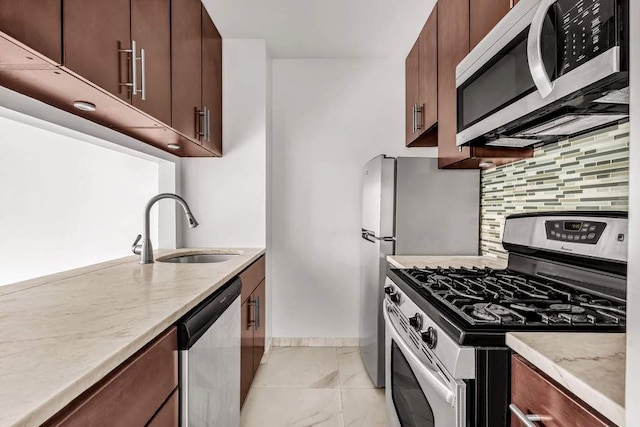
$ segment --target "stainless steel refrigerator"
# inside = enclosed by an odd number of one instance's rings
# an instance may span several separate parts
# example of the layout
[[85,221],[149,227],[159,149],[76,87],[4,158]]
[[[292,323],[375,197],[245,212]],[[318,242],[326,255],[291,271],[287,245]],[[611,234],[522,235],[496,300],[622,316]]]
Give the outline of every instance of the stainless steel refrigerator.
[[410,157],[391,158],[381,155],[371,160],[365,165],[363,173],[362,210],[360,332],[360,349],[363,361],[373,382],[379,387],[384,386],[384,324],[382,314],[383,290],[387,267],[386,256],[392,255],[477,255],[479,250],[479,218],[480,176],[478,170],[438,170],[437,159]]

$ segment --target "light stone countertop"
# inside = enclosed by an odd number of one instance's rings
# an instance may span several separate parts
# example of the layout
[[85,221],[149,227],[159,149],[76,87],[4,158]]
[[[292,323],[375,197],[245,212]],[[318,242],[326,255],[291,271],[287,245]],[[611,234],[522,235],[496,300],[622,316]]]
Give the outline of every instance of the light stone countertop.
[[490,256],[405,256],[396,255],[387,257],[388,262],[392,268],[410,268],[417,267],[421,268],[450,267],[465,267],[469,268],[474,267],[487,267],[495,269],[505,269],[507,266],[507,262],[496,257]]
[[625,426],[625,384],[626,338],[625,333],[561,333],[524,332],[520,333],[507,333],[506,344],[539,369],[617,425]]
[[[119,365],[225,283],[265,253],[264,248],[208,249],[214,253],[239,253],[237,257],[222,263],[198,264],[157,263],[144,265],[139,265],[139,256],[133,256],[6,286],[0,288],[0,426],[38,426]],[[176,253],[187,254],[199,251],[194,249],[156,251],[156,257]]]

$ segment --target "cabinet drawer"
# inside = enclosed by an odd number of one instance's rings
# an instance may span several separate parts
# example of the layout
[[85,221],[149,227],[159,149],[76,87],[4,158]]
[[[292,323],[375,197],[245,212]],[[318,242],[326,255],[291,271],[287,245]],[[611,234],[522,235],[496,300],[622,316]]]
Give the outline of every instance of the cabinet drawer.
[[147,425],[147,427],[177,427],[179,422],[178,418],[179,412],[179,393],[177,388],[167,400]]
[[263,280],[265,277],[265,256],[263,255],[240,274],[240,278],[242,282],[241,299],[242,302],[246,301],[250,295]]
[[[550,379],[521,357],[516,355],[512,357],[512,396],[511,401],[525,414],[533,414],[550,417],[550,419],[537,424],[546,427],[574,426],[579,427],[612,426],[614,425],[572,394]],[[511,425],[515,427],[524,426],[513,413],[511,419]]]
[[177,360],[177,329],[172,327],[109,374],[98,383],[73,401],[44,425],[49,426],[113,426],[117,425],[128,426],[143,426],[148,422],[176,388],[178,383]]

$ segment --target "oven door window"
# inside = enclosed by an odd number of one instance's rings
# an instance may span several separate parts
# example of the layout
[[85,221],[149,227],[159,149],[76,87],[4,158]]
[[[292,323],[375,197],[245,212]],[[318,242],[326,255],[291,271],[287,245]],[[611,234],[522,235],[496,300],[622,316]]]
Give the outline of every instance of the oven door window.
[[[527,52],[527,47],[529,27],[521,33],[471,77],[457,89],[458,112],[457,116],[459,132],[490,116],[501,109],[515,102],[537,90],[530,71]],[[541,42],[543,60],[548,74],[553,81],[556,76],[556,65],[558,60],[556,47],[558,43],[555,28],[555,13],[552,8],[544,23]]]
[[393,403],[402,427],[435,427],[435,422],[432,408],[420,387],[420,385],[407,360],[396,343],[392,339],[391,360],[391,376],[392,382],[391,386]]

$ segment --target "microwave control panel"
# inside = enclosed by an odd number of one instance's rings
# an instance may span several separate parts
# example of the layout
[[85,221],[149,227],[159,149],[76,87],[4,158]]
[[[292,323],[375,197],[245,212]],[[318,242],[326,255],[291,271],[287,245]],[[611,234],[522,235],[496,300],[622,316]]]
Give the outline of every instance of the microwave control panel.
[[556,4],[557,34],[559,43],[560,65],[558,69],[559,74],[563,75],[613,47],[617,44],[616,11],[616,0],[558,0]]
[[578,220],[554,220],[545,222],[546,233],[549,240],[563,241],[572,243],[597,244],[597,243],[605,229],[607,224],[603,222],[599,222]]

